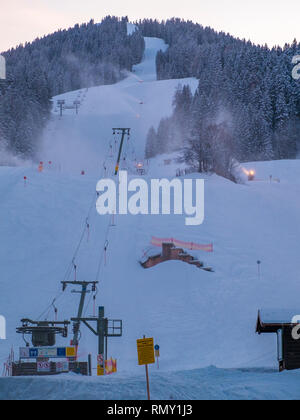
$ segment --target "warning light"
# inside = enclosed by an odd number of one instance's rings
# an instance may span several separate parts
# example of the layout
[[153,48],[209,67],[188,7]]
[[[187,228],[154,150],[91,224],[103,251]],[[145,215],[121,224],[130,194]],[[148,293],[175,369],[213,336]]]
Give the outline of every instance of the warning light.
[[248,179],[249,181],[253,181],[255,178],[255,172],[254,170],[250,170],[248,173]]
[[140,162],[136,164],[137,172],[138,174],[143,176],[144,174],[145,176],[145,172],[144,165],[142,162]]

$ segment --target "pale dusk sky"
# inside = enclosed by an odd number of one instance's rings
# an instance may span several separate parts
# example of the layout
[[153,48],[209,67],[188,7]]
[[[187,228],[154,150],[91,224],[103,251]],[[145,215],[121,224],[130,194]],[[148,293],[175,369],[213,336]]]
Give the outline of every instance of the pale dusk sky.
[[60,28],[67,28],[77,23],[88,22],[92,17],[95,21],[99,21],[108,14],[118,16],[128,16],[130,20],[134,20],[146,17],[150,18],[165,19],[172,17],[178,17],[192,20],[206,26],[210,26],[216,30],[228,32],[237,37],[249,39],[254,42],[271,46],[291,43],[295,37],[300,43],[300,0],[253,0],[249,1],[239,0],[188,0],[184,1],[172,0],[153,0],[149,1],[141,0],[113,0],[107,1],[89,0],[0,0],[0,52],[21,43],[34,40],[36,37],[51,33]]

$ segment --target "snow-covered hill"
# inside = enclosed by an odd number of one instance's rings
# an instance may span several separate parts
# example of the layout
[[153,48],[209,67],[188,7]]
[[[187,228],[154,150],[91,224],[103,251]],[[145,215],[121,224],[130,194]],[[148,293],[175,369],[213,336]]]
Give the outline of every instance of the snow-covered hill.
[[[117,216],[115,227],[108,230],[109,218],[99,216],[93,205],[89,214],[90,238],[85,237],[77,261],[79,279],[95,281],[99,262],[107,236],[109,242],[107,263],[101,271],[97,304],[105,305],[107,317],[124,319],[124,337],[109,341],[109,355],[118,359],[120,384],[116,375],[112,382],[121,388],[124,379],[142,372],[137,365],[136,338],[152,335],[161,347],[160,375],[171,381],[179,371],[180,382],[191,377],[190,370],[215,366],[222,368],[276,367],[276,337],[256,337],[255,332],[256,311],[262,307],[295,308],[298,304],[298,295],[300,216],[300,161],[281,161],[244,165],[257,171],[257,182],[236,185],[217,176],[205,176],[205,223],[197,228],[185,227],[184,216]],[[161,40],[146,38],[146,59],[123,81],[113,86],[104,86],[60,96],[69,104],[79,97],[82,102],[78,117],[73,110],[66,110],[62,119],[53,110],[53,118],[47,130],[40,156],[44,162],[52,161],[41,174],[35,167],[0,168],[0,235],[1,241],[0,260],[1,272],[0,311],[7,319],[7,341],[0,341],[0,362],[4,361],[12,344],[16,351],[23,343],[14,331],[22,317],[36,318],[40,315],[54,317],[51,301],[57,296],[58,317],[64,319],[75,315],[79,297],[67,291],[60,296],[60,286],[86,222],[88,210],[95,197],[96,182],[104,174],[103,163],[111,171],[116,159],[109,157],[110,143],[114,146],[111,127],[132,127],[132,138],[124,149],[128,157],[143,159],[146,134],[151,125],[157,126],[161,118],[171,114],[173,96],[178,83],[189,83],[194,91],[198,82],[193,79],[156,82],[155,57],[157,50],[167,48]],[[214,254],[199,253],[199,258],[215,270],[213,274],[179,262],[169,262],[146,271],[138,263],[153,236],[177,238],[189,242],[214,243]],[[263,379],[271,388],[269,397],[275,397],[279,388],[281,396],[289,396],[280,380],[293,383],[295,376],[287,373],[283,375],[268,371],[263,373]],[[175,176],[177,163],[165,166],[163,156],[151,161],[147,177]],[[83,327],[80,354],[84,360],[90,351],[96,359],[97,340]],[[11,388],[24,383],[0,381],[0,395],[11,396]],[[258,385],[253,393],[239,387],[242,396],[266,396]],[[250,386],[259,380],[256,371],[249,371],[245,377]],[[106,388],[102,398],[119,398]],[[210,369],[197,373],[210,381]],[[186,395],[193,398],[203,397],[199,390]],[[257,259],[262,261],[261,278],[257,272]],[[139,398],[138,387],[133,386],[132,398]],[[270,174],[282,182],[269,183]],[[211,387],[219,373],[213,370]],[[86,314],[91,316],[93,309],[91,305],[86,308]],[[193,388],[196,379],[194,372],[190,383]],[[215,398],[221,395],[211,392],[208,396]],[[110,378],[101,378],[106,387]],[[80,175],[81,170],[87,171],[85,176]],[[240,376],[237,387],[242,386]],[[28,183],[24,187],[24,175]],[[235,390],[232,395],[241,395]]]
[[40,154],[41,159],[51,160],[62,167],[64,171],[80,171],[84,169],[97,175],[102,167],[101,162],[106,156],[109,143],[112,139],[112,127],[131,127],[132,133],[130,151],[134,150],[135,156],[138,160],[144,158],[146,136],[151,126],[157,127],[162,118],[172,115],[172,104],[175,91],[179,84],[189,84],[193,92],[196,90],[198,83],[196,79],[185,79],[179,80],[157,81],[156,76],[155,58],[158,50],[164,50],[168,47],[162,40],[154,38],[146,38],[146,50],[144,60],[141,64],[136,66],[133,73],[129,73],[123,81],[114,85],[96,87],[91,89],[72,92],[53,98],[56,106],[58,100],[65,100],[67,106],[72,105],[75,99],[81,101],[81,106],[77,117],[74,110],[65,110],[62,121],[58,118],[59,108],[55,106],[53,119],[45,134],[44,147]]

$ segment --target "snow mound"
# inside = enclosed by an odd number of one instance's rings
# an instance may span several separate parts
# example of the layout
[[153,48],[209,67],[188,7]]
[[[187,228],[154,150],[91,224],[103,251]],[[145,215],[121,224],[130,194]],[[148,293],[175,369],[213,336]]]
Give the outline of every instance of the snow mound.
[[[150,383],[151,399],[156,400],[277,400],[296,400],[300,399],[299,382],[299,372],[285,373],[281,374],[267,369],[237,370],[226,370],[210,367],[210,368],[170,373],[158,373],[150,371]],[[84,378],[73,375],[64,375],[60,377],[40,378],[14,378],[0,379],[0,391],[1,399],[10,400],[33,400],[38,396],[39,400],[104,400],[108,401],[117,400],[146,400],[145,379],[143,375],[100,378]]]

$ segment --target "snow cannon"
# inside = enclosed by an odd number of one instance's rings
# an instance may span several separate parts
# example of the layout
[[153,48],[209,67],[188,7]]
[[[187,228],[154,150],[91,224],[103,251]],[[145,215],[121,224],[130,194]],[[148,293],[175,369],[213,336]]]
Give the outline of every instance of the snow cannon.
[[255,177],[256,174],[254,170],[250,170],[248,173],[248,181],[254,181]]
[[137,163],[136,167],[137,169],[137,173],[142,176],[146,174],[145,173],[144,164],[142,162],[138,162],[140,163]]

